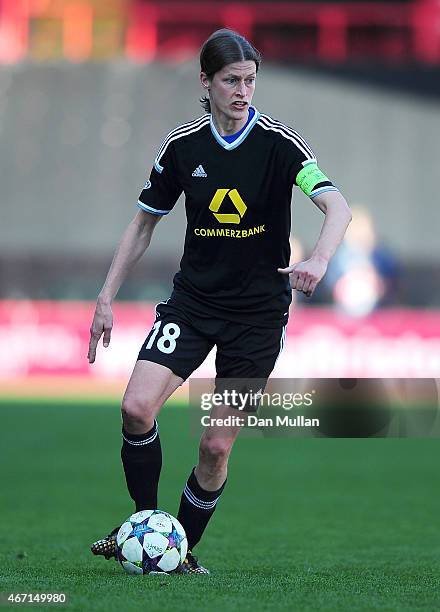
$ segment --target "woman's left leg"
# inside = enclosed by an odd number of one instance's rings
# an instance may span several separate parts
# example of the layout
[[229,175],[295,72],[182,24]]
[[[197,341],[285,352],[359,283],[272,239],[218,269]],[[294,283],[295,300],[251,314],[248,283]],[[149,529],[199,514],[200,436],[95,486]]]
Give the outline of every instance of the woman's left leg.
[[[213,425],[206,428],[200,440],[199,453],[199,462],[190,475],[183,492],[177,517],[184,527],[188,537],[188,546],[190,550],[199,542],[208,523],[215,510],[218,501],[226,483],[228,460],[234,443],[241,429],[240,425],[231,426]],[[235,417],[239,416],[245,418],[245,414],[241,413],[237,409],[224,406],[214,406],[210,413],[211,419],[224,419],[229,416]]]

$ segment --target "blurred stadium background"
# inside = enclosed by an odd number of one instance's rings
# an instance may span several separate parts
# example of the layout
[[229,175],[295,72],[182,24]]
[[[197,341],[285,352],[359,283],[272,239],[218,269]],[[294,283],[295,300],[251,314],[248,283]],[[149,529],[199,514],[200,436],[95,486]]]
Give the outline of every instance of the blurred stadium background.
[[[288,328],[289,340],[273,375],[289,377],[437,377],[440,370],[440,218],[435,163],[440,157],[440,2],[436,0],[393,1],[273,2],[94,0],[0,0],[0,155],[1,179],[0,258],[0,395],[118,394],[123,388],[153,317],[154,304],[167,297],[182,251],[185,221],[182,201],[158,227],[146,257],[122,288],[115,309],[115,325],[111,347],[100,351],[94,367],[86,363],[88,332],[97,296],[122,231],[136,211],[135,203],[162,138],[176,125],[200,115],[197,53],[202,41],[215,29],[228,26],[248,36],[264,54],[254,101],[257,107],[298,129],[312,142],[321,166],[345,194],[355,212],[348,237],[311,302],[297,298]],[[308,255],[324,218],[298,189],[293,199],[293,261]],[[213,358],[200,368],[199,375],[212,374]]]

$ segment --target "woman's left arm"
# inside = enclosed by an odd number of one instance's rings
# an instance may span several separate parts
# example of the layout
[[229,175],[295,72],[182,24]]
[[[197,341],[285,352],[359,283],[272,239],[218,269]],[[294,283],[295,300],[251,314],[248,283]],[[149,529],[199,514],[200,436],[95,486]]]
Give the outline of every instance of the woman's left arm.
[[349,207],[345,199],[339,191],[328,191],[314,197],[313,201],[325,214],[324,222],[317,242],[309,259],[305,261],[277,270],[283,274],[289,274],[291,287],[296,290],[301,291],[308,297],[312,295],[317,285],[323,277],[327,269],[328,263],[342,240],[352,217]]

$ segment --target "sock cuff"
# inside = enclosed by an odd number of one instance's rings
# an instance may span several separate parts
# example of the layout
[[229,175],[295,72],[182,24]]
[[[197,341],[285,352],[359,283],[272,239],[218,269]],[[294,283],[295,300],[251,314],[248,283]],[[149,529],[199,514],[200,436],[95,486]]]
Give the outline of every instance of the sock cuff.
[[122,434],[123,440],[127,443],[132,446],[143,446],[151,443],[157,438],[158,434],[158,425],[156,419],[152,428],[148,432],[141,434],[133,434],[126,431],[124,427],[122,429]]
[[187,482],[183,493],[189,502],[200,509],[209,510],[214,509],[222,493],[227,481],[226,480],[218,490],[212,491],[207,491],[200,486],[194,472],[195,468],[194,467]]

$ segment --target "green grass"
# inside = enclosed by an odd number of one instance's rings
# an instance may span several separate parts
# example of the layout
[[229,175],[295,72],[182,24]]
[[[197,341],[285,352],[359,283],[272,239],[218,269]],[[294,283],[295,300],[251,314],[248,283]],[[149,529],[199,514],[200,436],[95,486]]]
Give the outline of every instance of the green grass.
[[[440,498],[438,476],[440,441],[435,439],[264,439],[242,437],[234,447],[227,488],[197,553],[213,575],[185,577],[129,577],[117,563],[92,557],[88,544],[101,536],[132,512],[120,464],[120,419],[117,404],[1,403],[1,554],[0,590],[18,592],[65,592],[69,599],[68,610],[134,611],[225,610],[437,610],[440,606]],[[169,404],[160,417],[164,464],[160,493],[161,507],[175,514],[182,486],[197,457],[197,440],[190,435],[187,409]]]

